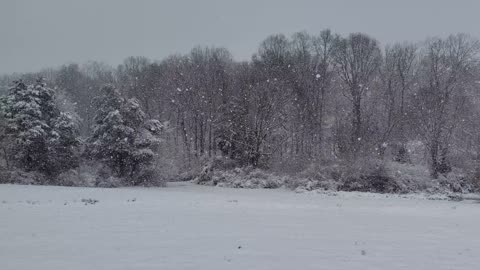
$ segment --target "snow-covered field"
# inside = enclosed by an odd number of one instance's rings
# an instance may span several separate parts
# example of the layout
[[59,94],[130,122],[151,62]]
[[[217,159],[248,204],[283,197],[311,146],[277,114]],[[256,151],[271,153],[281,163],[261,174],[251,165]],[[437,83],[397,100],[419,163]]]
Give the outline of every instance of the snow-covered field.
[[298,194],[284,190],[243,190],[182,184],[171,184],[166,188],[138,188],[104,189],[6,185],[0,185],[0,270],[23,269],[68,270],[105,269],[243,269],[382,269],[480,269],[480,204],[473,201],[452,202],[427,200],[421,198],[352,193],[338,193],[334,196],[323,194]]

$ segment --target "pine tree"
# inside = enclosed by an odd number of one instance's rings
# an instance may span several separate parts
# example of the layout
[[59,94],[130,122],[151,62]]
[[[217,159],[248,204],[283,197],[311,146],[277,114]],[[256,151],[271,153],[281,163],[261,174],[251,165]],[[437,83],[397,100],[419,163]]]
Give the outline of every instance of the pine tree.
[[49,141],[49,152],[52,154],[49,157],[50,166],[54,172],[61,172],[71,168],[77,167],[80,161],[79,156],[79,151],[78,147],[80,143],[78,136],[79,131],[78,126],[73,119],[72,114],[61,112],[52,122],[52,137]]
[[141,109],[139,103],[136,99],[127,99],[123,98],[118,90],[113,85],[107,85],[101,88],[103,95],[94,100],[98,109],[94,118],[95,122],[93,135],[89,140],[88,154],[93,158],[102,162],[105,166],[109,168],[114,175],[123,179],[129,184],[138,185],[150,180],[154,175],[151,166],[154,160],[155,155],[154,151],[156,146],[160,141],[158,136],[162,126],[157,120],[146,120],[145,114]]
[[49,177],[55,177],[60,173],[76,166],[77,162],[75,152],[79,142],[76,135],[76,129],[68,115],[60,112],[55,102],[55,94],[53,89],[48,88],[42,79],[38,79],[34,85],[27,85],[20,80],[15,82],[8,95],[5,101],[5,117],[7,121],[6,134],[14,142],[11,146],[12,159],[14,160],[15,166],[28,171],[34,171],[42,173]]

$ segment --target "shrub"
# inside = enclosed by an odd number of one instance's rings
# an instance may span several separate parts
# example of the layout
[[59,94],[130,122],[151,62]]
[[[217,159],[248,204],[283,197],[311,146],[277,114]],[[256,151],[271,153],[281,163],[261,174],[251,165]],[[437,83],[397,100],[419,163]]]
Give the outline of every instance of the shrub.
[[114,188],[122,186],[122,180],[118,178],[113,176],[110,176],[106,178],[101,177],[97,177],[96,180],[95,185],[96,187],[107,188]]
[[345,180],[343,184],[339,186],[339,189],[343,191],[358,191],[363,192],[386,193],[397,193],[401,191],[400,187],[393,178],[383,175],[362,175],[359,177],[350,177]]
[[210,163],[205,166],[200,175],[195,178],[194,183],[205,185],[224,187],[241,188],[260,188],[271,189],[278,188],[284,185],[286,181],[286,178],[268,173],[259,169],[252,169],[252,167],[238,168],[227,170],[222,170],[214,169],[212,163]]
[[47,180],[43,174],[36,172],[27,172],[20,170],[15,170],[11,171],[7,171],[3,172],[0,176],[2,178],[1,183],[12,183],[24,185],[37,185],[44,184],[48,181]]
[[96,185],[96,174],[98,170],[98,166],[83,164],[76,169],[72,169],[59,175],[56,181],[56,184],[64,186],[73,186],[92,187]]
[[387,193],[397,193],[402,190],[399,184],[395,180],[395,179],[388,175],[387,171],[383,163],[379,161],[373,160],[372,161],[366,162],[359,166],[358,164],[354,164],[350,169],[349,175],[344,179],[343,183],[339,186],[339,190],[346,191],[359,191],[364,192]]
[[160,175],[156,170],[152,168],[142,170],[139,174],[135,176],[134,181],[134,185],[147,186],[151,186],[162,187],[166,186],[166,180],[160,176]]

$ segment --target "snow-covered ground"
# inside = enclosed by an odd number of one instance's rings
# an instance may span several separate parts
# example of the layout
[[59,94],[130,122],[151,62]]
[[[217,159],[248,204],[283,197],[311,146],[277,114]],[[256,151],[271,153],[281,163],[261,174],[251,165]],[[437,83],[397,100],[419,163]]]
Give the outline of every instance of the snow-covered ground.
[[166,188],[138,188],[104,189],[36,186],[0,185],[0,270],[23,269],[68,270],[105,269],[242,269],[382,269],[480,269],[480,205],[474,201],[459,202],[430,200],[420,198],[352,193],[320,194],[298,194],[284,190],[243,190],[182,184],[171,184]]

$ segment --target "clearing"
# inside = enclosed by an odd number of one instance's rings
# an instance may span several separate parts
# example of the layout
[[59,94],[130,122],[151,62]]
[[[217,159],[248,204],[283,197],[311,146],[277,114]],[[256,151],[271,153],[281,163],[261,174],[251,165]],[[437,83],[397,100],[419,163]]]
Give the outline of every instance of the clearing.
[[421,196],[403,196],[360,193],[300,194],[285,190],[246,190],[199,186],[188,183],[170,183],[167,188],[124,188],[112,189],[6,185],[0,185],[0,261],[2,270],[30,269],[45,270],[65,269],[74,270],[97,269],[209,269],[299,269],[436,269],[480,269],[480,205],[474,201],[455,202],[425,199]]

